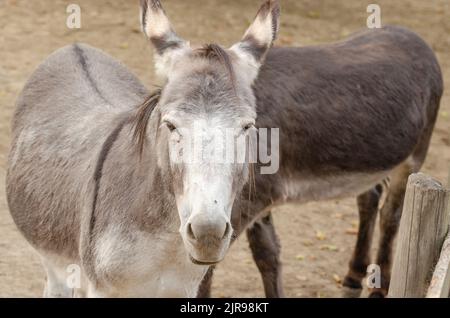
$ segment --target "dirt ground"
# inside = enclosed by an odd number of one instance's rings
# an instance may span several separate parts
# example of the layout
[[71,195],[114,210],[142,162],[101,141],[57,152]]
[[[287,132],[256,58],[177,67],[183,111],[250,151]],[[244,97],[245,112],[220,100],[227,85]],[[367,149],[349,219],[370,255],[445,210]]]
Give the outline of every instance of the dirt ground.
[[[41,61],[54,50],[75,41],[88,43],[102,49],[122,61],[149,86],[154,83],[151,51],[140,32],[137,1],[101,0],[32,0],[0,0],[0,297],[35,297],[41,295],[45,278],[37,257],[16,229],[9,215],[4,193],[4,179],[10,132],[10,122],[16,99],[26,80]],[[349,199],[307,204],[302,206],[284,206],[275,212],[275,222],[282,244],[283,280],[286,294],[290,297],[340,297],[342,289],[339,282],[345,275],[356,237],[355,232],[358,222],[355,199]],[[281,0],[283,10],[279,45],[309,45],[338,40],[353,32],[366,27],[367,5],[375,1],[347,0]],[[164,0],[166,10],[179,34],[197,44],[213,42],[229,45],[239,39],[251,21],[261,1],[255,0]],[[450,84],[450,0],[410,0],[388,1],[376,0],[382,10],[382,23],[407,26],[420,34],[435,50],[442,66],[446,82]],[[262,281],[250,255],[245,235],[234,245],[216,272],[212,295],[219,297],[263,297]],[[422,170],[441,180],[446,180],[450,162],[450,87],[447,86],[428,158]],[[82,10],[82,28],[77,31],[66,28],[66,6],[71,3],[78,3]]]

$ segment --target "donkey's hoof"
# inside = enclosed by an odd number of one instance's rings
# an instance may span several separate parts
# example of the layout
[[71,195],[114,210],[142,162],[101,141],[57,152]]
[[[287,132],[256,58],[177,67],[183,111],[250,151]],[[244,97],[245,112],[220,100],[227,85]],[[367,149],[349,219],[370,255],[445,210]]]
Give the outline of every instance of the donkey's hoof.
[[342,294],[341,292],[342,298],[360,298],[363,290],[362,288],[353,288],[345,286],[342,289]]
[[384,292],[382,291],[374,291],[370,293],[369,298],[385,298],[386,296]]
[[349,275],[348,275],[344,278],[343,285],[345,287],[347,287],[353,289],[362,289],[361,279],[356,279]]

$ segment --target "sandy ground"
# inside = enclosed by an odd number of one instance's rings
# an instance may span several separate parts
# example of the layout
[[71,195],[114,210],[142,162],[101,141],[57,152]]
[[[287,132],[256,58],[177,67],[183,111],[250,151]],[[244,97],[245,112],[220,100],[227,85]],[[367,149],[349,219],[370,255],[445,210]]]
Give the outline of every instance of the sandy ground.
[[[41,296],[45,277],[37,257],[16,229],[9,215],[4,192],[4,178],[9,139],[10,122],[16,98],[28,77],[41,61],[54,50],[75,41],[85,42],[100,48],[127,64],[148,86],[154,83],[151,51],[139,31],[137,1],[101,0],[54,1],[36,0],[0,0],[0,296],[31,297]],[[286,294],[290,297],[340,297],[342,289],[339,282],[346,272],[355,239],[355,230],[358,222],[354,197],[343,200],[308,204],[301,206],[285,206],[275,212],[275,221],[282,244],[283,277]],[[338,40],[366,26],[366,6],[374,1],[348,0],[281,0],[283,8],[281,35],[277,45],[308,45]],[[195,43],[217,42],[228,46],[239,39],[252,19],[260,2],[259,0],[165,0],[166,8],[179,34]],[[450,0],[411,0],[385,1],[377,0],[382,9],[383,24],[397,24],[409,27],[419,33],[436,51],[444,72],[446,82],[450,84]],[[245,235],[231,248],[226,259],[216,271],[213,295],[221,297],[263,297],[262,282],[250,255]],[[450,89],[446,89],[438,122],[424,171],[441,180],[446,179],[450,161]],[[77,2],[82,7],[82,29],[70,30],[65,25],[67,4]]]

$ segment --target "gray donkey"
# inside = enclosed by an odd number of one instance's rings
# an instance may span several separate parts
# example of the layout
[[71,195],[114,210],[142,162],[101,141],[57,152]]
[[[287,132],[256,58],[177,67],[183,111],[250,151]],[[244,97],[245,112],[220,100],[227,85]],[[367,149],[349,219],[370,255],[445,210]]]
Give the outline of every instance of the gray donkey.
[[[382,287],[373,291],[372,296],[385,296],[389,283],[392,243],[397,230],[407,176],[420,168],[425,158],[443,90],[442,77],[434,54],[420,38],[405,29],[392,27],[360,33],[344,42],[324,46],[296,48],[271,48],[279,27],[279,6],[277,1],[266,1],[242,40],[227,50],[215,44],[195,49],[175,34],[158,0],[141,0],[142,28],[154,47],[157,72],[166,80],[162,89],[150,94],[131,73],[113,59],[88,46],[76,44],[57,51],[42,64],[28,82],[18,101],[13,123],[13,137],[7,177],[8,204],[17,226],[41,256],[47,272],[46,296],[72,296],[74,291],[66,283],[68,264],[80,265],[82,281],[77,292],[82,296],[184,296],[209,296],[213,265],[223,258],[231,241],[245,230],[257,265],[262,275],[267,297],[282,296],[279,247],[270,212],[273,207],[288,202],[304,202],[358,194],[360,226],[356,248],[344,285],[359,291],[369,262],[369,249],[381,192],[379,184],[389,177],[391,185],[381,212],[381,240],[377,262],[382,268]],[[194,125],[201,128],[196,133],[209,141],[212,128],[231,129],[248,137],[257,127],[280,128],[279,172],[271,175],[257,173],[262,165],[253,166],[249,162],[221,164],[191,164],[173,160],[172,153],[185,150]]]

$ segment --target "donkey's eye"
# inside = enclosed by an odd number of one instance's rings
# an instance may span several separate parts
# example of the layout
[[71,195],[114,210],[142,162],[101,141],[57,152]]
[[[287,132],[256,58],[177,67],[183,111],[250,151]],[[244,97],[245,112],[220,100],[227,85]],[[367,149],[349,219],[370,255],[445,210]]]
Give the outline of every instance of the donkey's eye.
[[254,124],[253,123],[250,123],[246,124],[243,128],[243,129],[245,132],[249,130],[254,127]]
[[166,121],[164,123],[166,126],[170,131],[170,132],[174,132],[177,129],[175,125],[170,122]]

